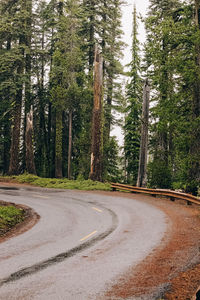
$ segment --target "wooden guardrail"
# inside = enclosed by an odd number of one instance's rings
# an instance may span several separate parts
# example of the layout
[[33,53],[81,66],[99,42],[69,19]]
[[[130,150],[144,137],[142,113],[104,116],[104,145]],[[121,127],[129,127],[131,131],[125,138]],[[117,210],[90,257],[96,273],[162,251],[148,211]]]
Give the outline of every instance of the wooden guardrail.
[[151,189],[139,187],[132,186],[130,185],[115,183],[111,183],[112,191],[121,190],[129,191],[133,193],[137,193],[150,194],[154,196],[159,195],[167,197],[169,197],[171,201],[175,201],[175,199],[179,199],[187,201],[188,206],[189,205],[192,203],[200,205],[200,200],[199,198],[192,195],[180,192],[177,192],[165,189]]

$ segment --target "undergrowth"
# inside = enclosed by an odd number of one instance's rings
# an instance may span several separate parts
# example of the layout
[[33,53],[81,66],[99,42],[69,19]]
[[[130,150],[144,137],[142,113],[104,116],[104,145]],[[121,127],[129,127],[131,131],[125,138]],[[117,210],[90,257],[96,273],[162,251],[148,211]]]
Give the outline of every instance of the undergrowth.
[[0,204],[0,235],[1,235],[17,224],[24,220],[24,213],[23,209],[20,209],[13,206],[1,206]]
[[23,174],[23,175],[6,177],[2,176],[0,177],[0,181],[12,181],[20,183],[26,183],[31,184],[37,186],[49,188],[69,189],[88,190],[111,190],[111,187],[109,183],[105,183],[89,180],[81,180],[83,179],[77,180],[69,180],[65,178],[60,179],[52,178],[43,178],[30,174]]

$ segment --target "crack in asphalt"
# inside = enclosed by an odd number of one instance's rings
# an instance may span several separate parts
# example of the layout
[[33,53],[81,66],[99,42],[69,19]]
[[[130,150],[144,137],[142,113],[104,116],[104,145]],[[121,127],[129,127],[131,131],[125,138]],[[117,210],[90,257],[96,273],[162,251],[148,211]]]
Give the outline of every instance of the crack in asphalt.
[[[0,287],[4,285],[5,284],[16,281],[24,277],[34,274],[47,268],[51,266],[61,262],[92,246],[97,242],[102,240],[104,239],[113,232],[116,228],[118,223],[118,219],[116,214],[115,213],[115,212],[110,209],[100,206],[109,212],[111,214],[112,218],[112,226],[104,232],[95,237],[90,240],[79,245],[65,252],[59,254],[41,262],[33,265],[29,267],[24,268],[18,271],[13,273],[7,277],[3,279],[0,280]],[[75,199],[78,200],[80,199]]]

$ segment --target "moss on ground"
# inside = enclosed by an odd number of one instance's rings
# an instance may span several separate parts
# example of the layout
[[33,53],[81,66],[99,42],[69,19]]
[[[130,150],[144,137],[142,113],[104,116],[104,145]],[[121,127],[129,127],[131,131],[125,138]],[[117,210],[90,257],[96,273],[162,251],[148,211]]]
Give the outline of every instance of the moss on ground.
[[22,174],[24,175],[14,176],[2,176],[0,177],[0,181],[9,182],[26,183],[31,184],[37,186],[48,188],[70,189],[87,190],[104,190],[108,191],[111,190],[111,186],[109,183],[105,183],[89,180],[69,180],[65,178],[61,179],[51,178],[43,178],[30,174]]
[[17,224],[23,221],[24,219],[24,210],[11,205],[0,205],[0,236],[4,234],[4,233],[8,231]]

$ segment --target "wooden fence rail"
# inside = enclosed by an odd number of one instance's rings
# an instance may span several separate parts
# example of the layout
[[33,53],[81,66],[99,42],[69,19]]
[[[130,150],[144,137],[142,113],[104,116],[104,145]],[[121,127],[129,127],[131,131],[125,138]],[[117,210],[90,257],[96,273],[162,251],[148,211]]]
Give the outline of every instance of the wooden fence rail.
[[171,201],[175,201],[175,199],[179,199],[187,201],[187,203],[188,205],[192,203],[200,205],[200,200],[199,198],[192,195],[180,192],[177,192],[165,189],[151,189],[139,187],[132,186],[130,185],[115,183],[111,183],[112,191],[121,190],[129,191],[133,193],[137,193],[150,194],[154,196],[159,195],[167,197],[169,197]]

